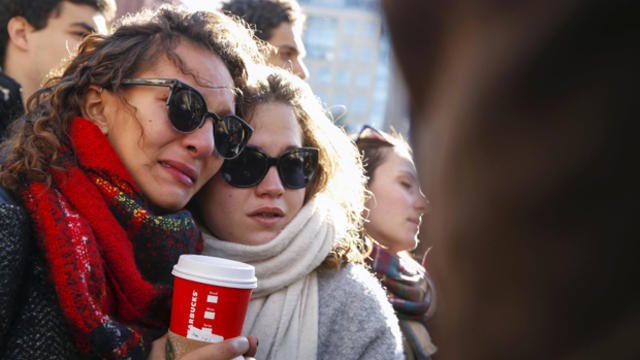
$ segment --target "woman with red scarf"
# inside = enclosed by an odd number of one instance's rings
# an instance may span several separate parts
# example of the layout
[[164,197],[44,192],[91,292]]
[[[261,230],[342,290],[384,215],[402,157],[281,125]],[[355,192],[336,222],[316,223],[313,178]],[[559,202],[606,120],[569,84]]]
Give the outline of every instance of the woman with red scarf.
[[410,147],[403,138],[396,134],[390,135],[365,125],[357,137],[355,142],[363,157],[365,173],[368,177],[368,189],[372,195],[367,201],[367,221],[364,226],[366,234],[374,240],[374,245],[367,262],[386,288],[388,297],[394,308],[403,334],[404,353],[407,359],[428,359],[436,350],[427,331],[426,323],[435,310],[435,291],[427,272],[408,252],[416,248],[418,241],[417,237],[422,217],[427,208],[428,204],[420,188]]
[[[23,359],[72,359],[76,358],[143,359],[158,354],[170,320],[171,269],[181,254],[201,251],[201,235],[189,213],[182,209],[199,188],[218,171],[224,159],[232,159],[242,151],[253,130],[234,113],[236,89],[246,81],[248,62],[257,59],[249,33],[224,16],[205,12],[189,13],[166,7],[155,13],[146,13],[130,18],[110,36],[90,35],[60,75],[51,79],[29,101],[28,111],[2,148],[0,224],[0,358]],[[246,337],[207,347],[192,356],[227,359],[244,353],[250,347]]]

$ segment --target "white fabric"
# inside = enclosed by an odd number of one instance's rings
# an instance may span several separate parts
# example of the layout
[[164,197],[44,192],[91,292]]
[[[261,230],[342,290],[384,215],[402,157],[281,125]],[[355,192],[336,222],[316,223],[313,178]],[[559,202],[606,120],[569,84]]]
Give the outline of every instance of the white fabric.
[[203,254],[245,262],[255,266],[258,280],[257,288],[253,291],[243,328],[243,336],[258,336],[259,344],[256,359],[317,359],[318,323],[318,291],[316,269],[328,255],[337,239],[343,238],[346,227],[344,211],[323,195],[318,195],[305,205],[286,227],[271,241],[265,244],[254,246],[223,241],[203,230],[204,243]]

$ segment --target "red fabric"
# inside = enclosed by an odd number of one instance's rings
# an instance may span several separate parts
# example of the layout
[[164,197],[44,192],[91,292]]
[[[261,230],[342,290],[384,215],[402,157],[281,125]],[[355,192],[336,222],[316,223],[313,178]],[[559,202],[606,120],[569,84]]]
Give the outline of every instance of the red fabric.
[[198,230],[187,211],[159,216],[154,215],[122,163],[106,138],[94,124],[81,118],[75,118],[69,130],[72,149],[62,148],[58,164],[62,169],[52,169],[53,187],[39,182],[29,184],[22,193],[24,203],[30,214],[35,236],[49,266],[51,279],[55,287],[62,310],[67,318],[81,351],[91,351],[105,358],[144,357],[152,340],[163,333],[168,326],[171,283],[170,271],[180,254],[199,252],[202,241]]

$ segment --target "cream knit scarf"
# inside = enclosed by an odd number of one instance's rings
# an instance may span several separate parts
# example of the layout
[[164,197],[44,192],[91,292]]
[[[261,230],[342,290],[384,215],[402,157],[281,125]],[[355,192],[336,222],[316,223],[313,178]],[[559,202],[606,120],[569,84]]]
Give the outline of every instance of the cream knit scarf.
[[318,294],[316,269],[328,255],[337,239],[343,238],[346,227],[344,211],[329,199],[319,194],[307,203],[284,229],[271,241],[265,244],[253,246],[223,241],[203,230],[204,242],[203,254],[245,262],[255,266],[258,285],[253,292],[243,328],[243,335],[257,336],[259,343],[256,359],[317,359],[318,323]]

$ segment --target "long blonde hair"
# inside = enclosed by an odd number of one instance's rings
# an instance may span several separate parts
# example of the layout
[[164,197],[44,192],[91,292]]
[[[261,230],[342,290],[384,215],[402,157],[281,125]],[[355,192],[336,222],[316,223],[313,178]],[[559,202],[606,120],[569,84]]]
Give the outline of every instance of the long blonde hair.
[[358,151],[343,129],[336,126],[328,117],[319,100],[314,95],[308,84],[289,72],[273,68],[264,68],[261,76],[253,80],[250,86],[243,90],[243,95],[239,102],[239,113],[248,118],[257,105],[276,102],[291,106],[303,133],[303,145],[320,148],[318,172],[306,190],[305,203],[318,193],[323,193],[342,207],[345,211],[347,219],[347,235],[333,247],[332,251],[321,267],[327,269],[339,268],[346,262],[363,262],[370,250],[369,244],[363,240],[360,234],[363,224],[363,214],[366,189],[366,180]]

